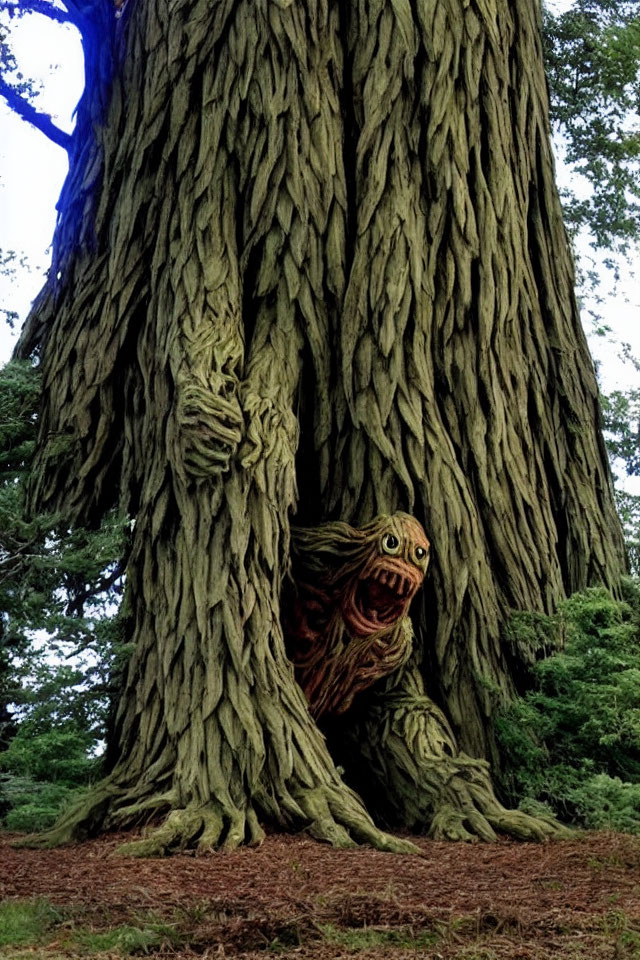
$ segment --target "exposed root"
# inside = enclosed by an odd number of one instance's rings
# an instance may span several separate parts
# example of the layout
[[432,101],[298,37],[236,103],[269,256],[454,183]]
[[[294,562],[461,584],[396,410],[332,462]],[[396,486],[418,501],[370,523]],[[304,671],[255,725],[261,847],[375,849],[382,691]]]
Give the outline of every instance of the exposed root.
[[105,819],[105,829],[117,829],[148,822],[152,818],[171,810],[175,801],[175,792],[171,790],[161,794],[153,794],[143,799],[134,799],[129,791],[122,797],[114,800]]
[[496,835],[487,820],[474,810],[460,810],[450,804],[445,803],[433,815],[428,835],[433,839],[442,840],[471,842],[482,840],[489,842],[497,840]]
[[244,845],[255,846],[261,843],[265,835],[253,810],[226,809],[213,802],[203,806],[173,810],[162,825],[153,829],[143,838],[120,845],[116,852],[122,855],[142,858],[149,857],[160,857],[180,852],[188,848],[194,848],[199,855],[219,850],[232,850]]
[[354,717],[353,728],[341,731],[330,739],[333,756],[347,768],[349,781],[361,795],[377,821],[390,825],[399,825],[418,832],[426,832],[432,838],[456,841],[496,841],[498,832],[523,840],[538,841],[569,836],[570,832],[551,817],[534,817],[517,810],[507,810],[496,800],[488,764],[459,752],[455,738],[444,715],[424,693],[421,677],[410,666],[398,682],[398,690],[388,690],[373,696],[364,710]]
[[551,816],[532,816],[518,810],[509,810],[502,807],[498,804],[498,813],[487,813],[487,817],[496,830],[507,834],[517,839],[533,841],[542,841],[550,839],[559,840],[567,840],[576,836],[576,831],[569,828],[557,821]]
[[312,790],[305,790],[295,797],[303,813],[312,821],[306,830],[315,839],[329,843],[334,847],[346,849],[365,844],[382,851],[388,852],[423,855],[421,849],[411,842],[391,835],[377,828],[367,813],[360,800],[352,791],[345,787],[319,787]]
[[[67,812],[50,831],[20,840],[20,846],[46,848],[81,841],[95,835],[102,829],[121,829],[138,825],[169,811],[163,823],[147,828],[145,836],[120,845],[116,853],[133,857],[162,857],[190,849],[202,854],[260,844],[265,836],[254,807],[250,804],[243,809],[212,801],[205,805],[175,808],[175,795],[173,791],[143,797],[140,790],[127,790],[107,780],[97,785]],[[376,827],[357,796],[347,786],[338,782],[297,791],[295,797],[289,796],[289,826],[301,825],[314,838],[338,848],[354,848],[363,843],[388,852],[421,854],[420,849],[409,841],[394,837]]]
[[468,783],[463,777],[454,776],[443,791],[440,800],[435,802],[428,834],[431,838],[458,841],[495,841],[498,833],[506,834],[520,840],[540,842],[553,838],[558,839],[570,837],[570,831],[552,818],[534,817],[517,810],[509,810],[503,807],[495,797],[487,774],[486,783],[479,789],[477,785]]
[[474,841],[472,840],[496,841],[498,832],[523,840],[540,842],[552,838],[569,837],[570,831],[552,818],[534,817],[517,810],[508,810],[501,805],[495,796],[487,764],[461,754],[457,758],[448,760],[446,764],[441,760],[434,759],[448,774],[438,795],[433,798],[433,810],[428,835],[436,839]]
[[[215,802],[203,806],[172,810],[163,824],[150,830],[145,837],[120,845],[117,852],[124,855],[136,857],[161,857],[193,847],[199,855],[222,850],[232,850],[244,845],[260,845],[265,835],[254,808],[250,805],[245,809],[232,808]],[[313,838],[341,849],[354,848],[361,844],[367,844],[377,849],[397,853],[422,853],[414,843],[392,836],[377,828],[366,812],[359,798],[345,786],[337,784],[301,790],[293,798],[294,820],[304,819],[309,822],[305,829]]]

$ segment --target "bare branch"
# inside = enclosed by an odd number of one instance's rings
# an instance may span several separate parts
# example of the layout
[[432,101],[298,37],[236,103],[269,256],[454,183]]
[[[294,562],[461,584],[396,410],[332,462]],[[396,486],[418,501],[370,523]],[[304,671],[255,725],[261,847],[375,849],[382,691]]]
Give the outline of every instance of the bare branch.
[[72,615],[81,616],[84,604],[87,600],[108,590],[124,575],[126,563],[122,561],[118,561],[111,573],[103,577],[87,589],[79,593],[69,600],[66,611],[67,615]]
[[0,5],[0,10],[6,10],[10,13],[14,14],[31,13],[38,13],[60,23],[76,23],[75,18],[66,10],[62,10],[46,0],[13,0],[13,2],[7,2],[7,0],[1,0]]
[[30,123],[51,140],[68,151],[71,144],[71,135],[56,126],[48,115],[39,112],[17,91],[0,76],[0,93],[6,100],[10,108],[16,112],[23,119]]

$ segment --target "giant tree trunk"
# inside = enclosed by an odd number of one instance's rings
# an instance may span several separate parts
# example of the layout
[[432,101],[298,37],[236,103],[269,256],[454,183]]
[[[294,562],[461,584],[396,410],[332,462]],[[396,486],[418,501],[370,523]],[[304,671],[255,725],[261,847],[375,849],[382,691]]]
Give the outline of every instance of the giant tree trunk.
[[296,523],[365,519],[401,508],[422,520],[435,549],[430,586],[413,617],[430,693],[448,713],[461,742],[479,757],[491,750],[489,687],[503,697],[512,690],[512,665],[500,642],[500,627],[509,607],[550,610],[565,593],[597,579],[614,585],[624,563],[598,418],[597,390],[572,291],[572,268],[553,179],[537,4],[530,0],[350,2],[329,0],[129,0],[122,18],[101,29],[104,70],[86,92],[55,243],[53,272],[23,335],[21,353],[41,347],[46,392],[31,502],[88,522],[117,499],[136,519],[128,579],[129,620],[135,648],[117,720],[118,762],[84,816],[84,829],[129,822],[164,808],[174,812],[148,851],[198,839],[202,847],[259,838],[258,818],[289,826],[311,824],[315,835],[345,843],[352,837],[393,847],[342,782],[292,675],[280,628],[280,591],[288,564],[289,516],[298,509]]
[[366,520],[379,511],[408,510],[421,519],[434,546],[433,575],[416,618],[429,689],[447,710],[463,746],[480,757],[493,753],[488,716],[511,690],[515,651],[504,650],[499,631],[508,609],[552,610],[562,596],[595,581],[615,585],[625,561],[602,436],[596,382],[573,292],[573,267],[554,181],[538,3],[448,0],[442,3],[363,4],[350,19],[348,31],[357,146],[355,157],[355,240],[340,328],[337,442],[323,501],[327,511],[348,520]]

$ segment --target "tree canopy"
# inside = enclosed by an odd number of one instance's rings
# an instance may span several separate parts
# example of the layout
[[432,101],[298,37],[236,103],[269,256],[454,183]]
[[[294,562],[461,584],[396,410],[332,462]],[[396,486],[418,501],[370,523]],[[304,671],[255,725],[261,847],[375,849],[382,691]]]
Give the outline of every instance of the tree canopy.
[[545,54],[553,120],[572,171],[582,176],[588,184],[587,196],[567,186],[563,193],[565,217],[570,229],[575,232],[586,227],[591,235],[593,244],[602,249],[627,253],[640,236],[640,142],[637,117],[640,110],[640,15],[637,0],[577,0],[563,13],[553,13],[549,6],[544,8]]

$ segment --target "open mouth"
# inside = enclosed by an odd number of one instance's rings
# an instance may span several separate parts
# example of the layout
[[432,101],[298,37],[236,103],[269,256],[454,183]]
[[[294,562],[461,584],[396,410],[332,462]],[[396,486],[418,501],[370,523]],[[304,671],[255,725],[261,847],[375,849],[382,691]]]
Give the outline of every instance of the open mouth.
[[395,569],[379,567],[366,578],[357,581],[353,592],[343,610],[343,616],[352,633],[359,636],[364,636],[393,625],[403,616],[418,586],[414,578],[407,576]]

